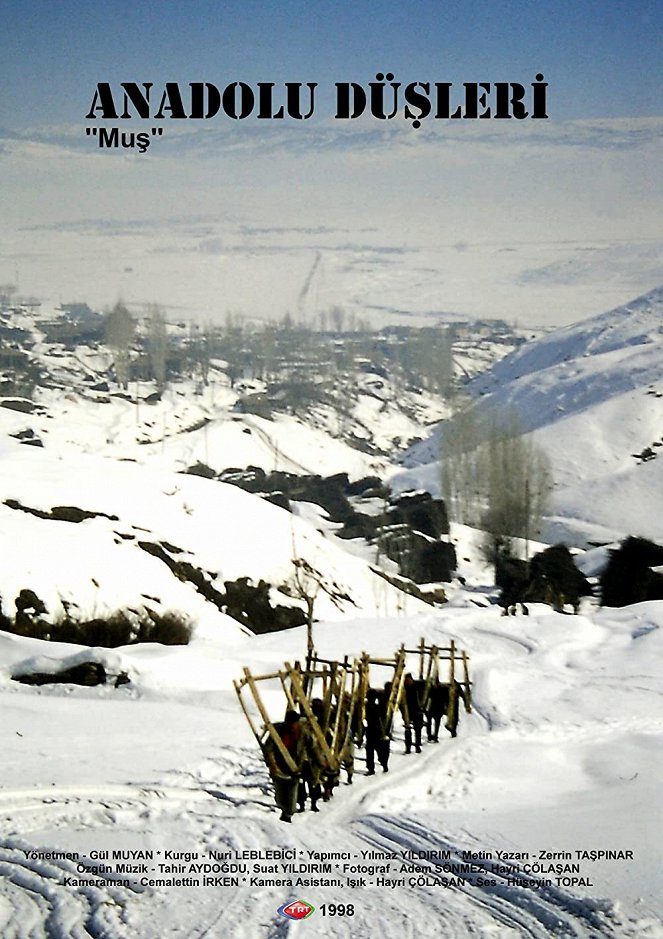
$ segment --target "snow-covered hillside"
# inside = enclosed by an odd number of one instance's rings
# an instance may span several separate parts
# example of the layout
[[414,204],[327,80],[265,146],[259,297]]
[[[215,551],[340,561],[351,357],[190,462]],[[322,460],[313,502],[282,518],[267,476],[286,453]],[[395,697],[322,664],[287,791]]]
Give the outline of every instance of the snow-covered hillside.
[[[582,546],[592,541],[613,541],[629,533],[661,540],[663,534],[663,288],[659,288],[624,306],[578,324],[553,331],[512,352],[470,383],[468,390],[478,398],[475,408],[479,414],[516,412],[524,431],[530,432],[551,459],[555,481],[552,516],[543,534],[546,541],[561,540]],[[437,487],[441,427],[426,441],[416,445],[402,459],[409,469],[400,482]]]
[[[61,613],[63,600],[86,617],[135,606],[188,611],[201,626],[228,629],[227,618],[190,583],[173,574],[165,562],[147,551],[151,545],[161,546],[167,559],[186,562],[201,570],[212,585],[247,577],[279,586],[291,577],[293,556],[301,556],[352,595],[341,611],[371,615],[383,608],[395,609],[401,594],[370,570],[366,562],[347,554],[317,531],[315,525],[238,488],[213,480],[87,455],[55,455],[47,449],[26,447],[12,441],[2,444],[1,517],[5,552],[0,572],[0,596],[6,600],[5,612],[23,587],[35,591],[54,617]],[[92,516],[77,522],[35,515],[33,509],[47,515],[56,506],[74,506]],[[323,592],[316,614],[335,619],[340,612]],[[290,602],[281,594],[279,603]],[[416,610],[417,601],[407,598]]]
[[[225,582],[244,578],[269,584],[272,604],[303,607],[302,601],[277,592],[292,577],[292,558],[300,556],[351,597],[340,605],[344,613],[372,615],[420,605],[368,569],[374,553],[321,535],[335,527],[319,506],[294,505],[292,513],[209,477],[231,468],[257,467],[267,472],[329,476],[344,472],[351,480],[385,474],[389,462],[384,452],[418,434],[447,408],[441,398],[420,389],[396,391],[395,383],[363,366],[338,378],[332,389],[340,404],[311,404],[309,413],[294,415],[286,405],[256,414],[251,395],[259,398],[264,382],[235,379],[227,362],[213,361],[206,381],[179,374],[158,394],[153,381],[136,379],[126,391],[113,380],[111,351],[101,342],[55,341],[48,337],[99,329],[100,316],[85,309],[79,321],[62,311],[38,322],[30,311],[18,308],[2,314],[5,345],[0,374],[4,388],[31,384],[30,393],[0,396],[0,504],[5,546],[13,546],[0,570],[0,595],[5,615],[12,616],[20,590],[32,590],[55,619],[68,610],[80,617],[107,615],[120,608],[183,611],[200,625],[228,628],[219,597]],[[324,591],[316,604],[316,615],[334,618],[341,612]],[[202,467],[202,477],[185,471]]]
[[520,413],[524,431],[530,431],[566,419],[635,390],[656,391],[655,386],[661,379],[661,352],[663,345],[663,286],[623,306],[594,318],[550,333],[522,347],[495,365],[489,372],[476,378],[470,387],[471,392],[478,395],[489,394],[497,407],[514,407]]

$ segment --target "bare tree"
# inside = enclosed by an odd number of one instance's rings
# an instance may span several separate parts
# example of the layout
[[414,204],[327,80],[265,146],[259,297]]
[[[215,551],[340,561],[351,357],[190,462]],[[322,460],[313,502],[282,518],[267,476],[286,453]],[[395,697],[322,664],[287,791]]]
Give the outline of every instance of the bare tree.
[[479,446],[485,438],[484,423],[473,408],[467,406],[459,408],[453,416],[442,424],[441,454],[441,484],[442,492],[450,517],[461,523],[474,525],[477,521],[477,504],[481,497],[478,475],[477,459]]
[[448,510],[457,521],[483,529],[487,537],[485,549],[486,557],[494,561],[498,553],[512,553],[514,538],[522,538],[527,543],[539,530],[552,488],[552,476],[547,455],[521,432],[520,423],[514,414],[479,417],[474,409],[464,409],[443,426],[441,457],[441,483]]
[[200,340],[199,365],[201,378],[203,385],[207,386],[209,382],[209,375],[211,364],[213,344],[214,344],[214,326],[209,322],[205,322],[202,327],[202,331],[199,338]]
[[344,327],[346,314],[344,309],[337,305],[335,305],[330,309],[329,314],[333,328],[338,333],[342,333]]
[[131,346],[134,339],[136,325],[133,317],[125,305],[118,301],[110,312],[106,313],[104,326],[105,332],[105,340],[112,353],[117,381],[125,390],[128,386],[130,354]]
[[0,285],[0,306],[4,307],[9,306],[12,301],[12,299],[17,290],[16,285],[8,283]]
[[150,315],[148,341],[148,348],[151,376],[157,385],[158,391],[162,392],[166,384],[166,377],[168,346],[166,323],[163,313],[157,305],[150,307]]
[[480,527],[487,533],[483,552],[490,563],[495,563],[500,554],[513,554],[513,538],[524,539],[526,556],[529,549],[529,539],[539,532],[552,489],[552,476],[548,456],[529,439],[516,432],[516,428],[512,426],[510,431],[492,427],[487,443],[482,449],[480,476],[486,496],[487,507],[480,517]]
[[314,651],[313,633],[314,609],[316,601],[321,592],[327,595],[338,609],[342,609],[343,602],[354,604],[351,597],[334,581],[326,576],[314,567],[304,558],[295,555],[292,559],[293,570],[289,578],[279,589],[288,596],[303,600],[306,607],[307,639],[307,655],[311,657]]
[[196,323],[191,323],[189,327],[188,347],[191,378],[199,380],[201,387],[208,384],[214,337],[213,327],[207,322],[202,327]]
[[453,330],[449,327],[425,327],[408,331],[399,349],[400,364],[407,381],[415,381],[431,391],[447,394],[451,391],[453,380]]

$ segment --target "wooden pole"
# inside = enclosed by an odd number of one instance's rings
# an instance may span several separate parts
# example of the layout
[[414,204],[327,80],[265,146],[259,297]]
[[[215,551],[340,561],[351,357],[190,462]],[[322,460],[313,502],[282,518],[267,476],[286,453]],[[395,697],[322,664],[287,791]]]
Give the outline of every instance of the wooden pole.
[[309,721],[311,729],[319,744],[323,754],[331,770],[334,771],[338,768],[338,763],[334,755],[330,749],[326,739],[312,710],[309,700],[304,691],[302,683],[297,672],[291,669],[291,666],[286,661],[285,665],[287,670],[291,672],[291,679],[294,692],[302,710]]
[[465,709],[467,713],[471,713],[472,709],[471,688],[469,677],[468,657],[466,652],[464,650],[462,654],[464,673],[465,694],[464,699]]
[[[279,734],[273,724],[262,702],[261,698],[254,680],[250,673],[248,668],[244,668],[246,682],[252,694],[265,726],[286,764],[293,774],[298,773],[299,769],[295,763],[291,755],[285,746]],[[262,741],[258,737],[261,747],[263,747]]]

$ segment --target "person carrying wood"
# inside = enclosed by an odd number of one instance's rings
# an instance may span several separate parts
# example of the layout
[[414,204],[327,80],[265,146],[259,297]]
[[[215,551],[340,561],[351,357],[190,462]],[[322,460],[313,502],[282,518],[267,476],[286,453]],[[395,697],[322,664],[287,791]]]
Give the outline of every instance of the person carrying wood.
[[376,754],[385,774],[387,772],[390,753],[390,735],[386,725],[387,719],[386,704],[389,696],[387,690],[381,691],[374,689],[369,689],[366,697],[365,720],[366,724],[365,737],[367,775],[375,775],[375,760]]
[[303,738],[299,712],[293,710],[287,710],[284,721],[274,724],[274,729],[291,759],[287,761],[272,736],[267,737],[263,745],[263,752],[272,780],[276,805],[281,809],[280,821],[291,822],[297,807],[297,802],[303,756]]
[[358,720],[352,696],[345,692],[340,703],[341,712],[338,730],[340,744],[339,749],[339,761],[346,773],[347,783],[352,785],[354,770],[355,742]]
[[452,737],[456,738],[459,715],[459,704],[462,699],[466,711],[470,711],[471,701],[468,690],[459,681],[455,680],[449,687],[449,705],[447,713],[446,728]]
[[[311,801],[311,811],[315,812],[319,811],[317,803],[323,794],[322,783],[328,769],[327,763],[317,738],[311,727],[309,720],[302,718],[299,723],[301,730],[301,773],[297,799],[300,813],[305,810],[307,798]],[[324,724],[324,702],[319,698],[313,698],[311,702],[311,710],[319,725]]]
[[449,707],[449,685],[441,683],[436,676],[431,686],[429,694],[427,717],[427,734],[429,742],[439,742],[439,730],[442,717],[446,715]]
[[425,685],[423,681],[415,681],[412,675],[409,671],[405,676],[404,680],[401,710],[405,728],[405,740],[406,754],[410,753],[412,749],[414,729],[414,741],[416,752],[421,753],[421,740],[424,715],[421,699]]

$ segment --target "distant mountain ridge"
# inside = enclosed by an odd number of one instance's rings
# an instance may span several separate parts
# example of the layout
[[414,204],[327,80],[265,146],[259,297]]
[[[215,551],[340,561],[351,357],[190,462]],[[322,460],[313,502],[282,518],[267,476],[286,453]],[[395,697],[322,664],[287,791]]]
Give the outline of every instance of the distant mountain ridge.
[[[547,541],[562,540],[582,547],[595,541],[608,542],[632,533],[663,540],[663,287],[658,287],[626,304],[576,324],[553,331],[518,348],[465,386],[475,399],[474,408],[481,415],[516,413],[524,432],[530,433],[551,459],[555,484],[552,511],[542,537]],[[445,429],[442,421],[428,439],[412,446],[398,461],[407,469],[392,481],[398,486],[421,485],[433,491],[439,486],[439,459]]]
[[555,330],[540,338],[526,344],[497,363],[487,372],[476,377],[467,387],[474,396],[491,394],[491,404],[517,409],[525,431],[530,431],[587,408],[627,391],[657,382],[663,374],[663,285],[620,307],[570,326]]

